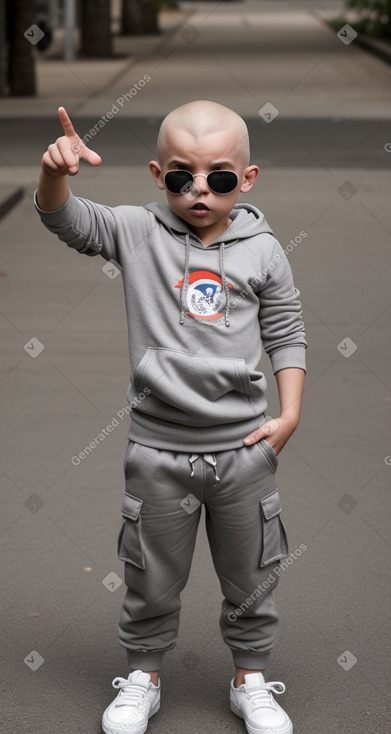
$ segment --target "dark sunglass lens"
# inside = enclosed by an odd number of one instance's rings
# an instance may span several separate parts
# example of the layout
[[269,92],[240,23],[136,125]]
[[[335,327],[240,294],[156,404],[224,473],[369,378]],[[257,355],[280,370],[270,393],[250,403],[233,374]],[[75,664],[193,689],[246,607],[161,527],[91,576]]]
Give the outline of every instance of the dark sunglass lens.
[[169,171],[165,176],[165,180],[166,186],[169,191],[173,193],[181,193],[187,191],[191,186],[193,182],[193,177],[188,171],[176,170],[174,171]]
[[208,176],[208,183],[210,187],[214,192],[222,194],[229,193],[233,191],[236,187],[238,183],[237,175],[233,172],[229,171],[213,171]]

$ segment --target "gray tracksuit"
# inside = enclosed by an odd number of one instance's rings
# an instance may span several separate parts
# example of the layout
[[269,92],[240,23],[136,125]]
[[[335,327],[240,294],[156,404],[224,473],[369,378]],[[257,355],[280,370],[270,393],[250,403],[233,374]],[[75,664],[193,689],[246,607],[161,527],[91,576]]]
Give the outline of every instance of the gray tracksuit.
[[[125,577],[128,587],[120,622],[120,642],[128,649],[130,666],[150,670],[159,668],[164,651],[175,644],[180,606],[179,595],[188,577],[199,514],[199,502],[205,502],[209,542],[225,599],[221,621],[223,637],[232,651],[236,665],[256,669],[265,662],[275,639],[277,620],[272,591],[278,578],[258,595],[254,591],[267,580],[271,564],[288,553],[275,475],[278,459],[265,439],[252,447],[243,447],[243,437],[266,421],[266,380],[259,368],[263,345],[271,361],[273,372],[294,366],[305,370],[306,339],[298,290],[294,286],[287,257],[271,231],[262,213],[249,204],[237,204],[230,215],[232,224],[207,247],[167,205],[155,202],[144,207],[122,206],[112,208],[70,195],[66,204],[52,213],[37,209],[44,224],[71,247],[86,255],[101,255],[122,270],[127,315],[131,380],[127,398],[133,409],[125,465],[126,489],[123,508],[124,523],[119,538],[119,557],[125,560]],[[250,605],[243,604],[252,592],[254,599]]]

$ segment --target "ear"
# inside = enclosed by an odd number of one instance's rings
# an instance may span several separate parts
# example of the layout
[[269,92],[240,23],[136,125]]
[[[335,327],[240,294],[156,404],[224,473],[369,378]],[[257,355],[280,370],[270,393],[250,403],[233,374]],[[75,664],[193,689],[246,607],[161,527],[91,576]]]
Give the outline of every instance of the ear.
[[161,167],[158,162],[154,161],[150,161],[149,166],[149,168],[155,181],[155,182],[160,190],[164,190],[165,188],[163,180],[162,170]]
[[246,167],[243,173],[243,177],[242,184],[240,190],[242,192],[247,192],[251,189],[255,182],[259,174],[260,170],[258,166],[254,165],[249,165],[251,166]]

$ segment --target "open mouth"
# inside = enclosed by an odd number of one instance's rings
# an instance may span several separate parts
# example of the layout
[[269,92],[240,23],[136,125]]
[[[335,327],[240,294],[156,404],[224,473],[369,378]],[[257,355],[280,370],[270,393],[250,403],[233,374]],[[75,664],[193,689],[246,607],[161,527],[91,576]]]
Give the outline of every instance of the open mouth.
[[192,210],[201,211],[209,211],[209,209],[205,204],[200,202],[200,203],[195,204],[192,208]]

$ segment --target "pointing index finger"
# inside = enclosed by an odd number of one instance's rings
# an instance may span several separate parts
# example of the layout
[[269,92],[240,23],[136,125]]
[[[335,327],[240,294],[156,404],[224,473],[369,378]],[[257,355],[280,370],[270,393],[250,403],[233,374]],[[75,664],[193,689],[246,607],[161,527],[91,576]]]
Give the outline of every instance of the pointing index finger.
[[60,107],[58,110],[59,118],[64,132],[66,137],[72,137],[77,135],[75,131],[72,123],[64,107]]

